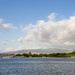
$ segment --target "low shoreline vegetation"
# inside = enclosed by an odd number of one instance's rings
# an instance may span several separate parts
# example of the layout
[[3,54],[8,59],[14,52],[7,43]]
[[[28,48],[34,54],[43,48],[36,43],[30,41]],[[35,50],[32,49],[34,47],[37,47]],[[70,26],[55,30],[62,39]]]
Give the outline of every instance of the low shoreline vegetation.
[[17,54],[13,57],[64,57],[62,58],[67,57],[75,57],[75,50],[74,52],[68,53],[55,53],[43,54],[32,54],[31,52],[27,53],[19,54]]

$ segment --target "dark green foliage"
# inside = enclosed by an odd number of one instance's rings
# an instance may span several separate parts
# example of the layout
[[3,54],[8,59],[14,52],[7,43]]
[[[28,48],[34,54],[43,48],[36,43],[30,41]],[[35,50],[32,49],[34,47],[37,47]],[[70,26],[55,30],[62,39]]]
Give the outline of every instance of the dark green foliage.
[[21,54],[17,54],[14,56],[23,56]]
[[74,57],[75,55],[75,51],[71,53],[56,53],[44,54],[32,54],[31,52],[27,53],[20,54],[16,54],[15,57],[17,56],[30,57]]
[[26,53],[25,53],[23,54],[21,54],[23,55],[21,56],[28,57],[30,56]]

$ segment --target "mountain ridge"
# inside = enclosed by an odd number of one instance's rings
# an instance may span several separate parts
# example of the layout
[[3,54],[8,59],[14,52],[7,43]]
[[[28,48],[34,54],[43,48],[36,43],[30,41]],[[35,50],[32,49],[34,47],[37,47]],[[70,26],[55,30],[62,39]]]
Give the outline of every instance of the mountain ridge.
[[39,54],[40,53],[48,54],[49,53],[68,53],[73,51],[74,50],[62,49],[53,48],[49,48],[47,49],[25,49],[14,51],[2,52],[5,54],[17,54],[26,53],[30,52]]

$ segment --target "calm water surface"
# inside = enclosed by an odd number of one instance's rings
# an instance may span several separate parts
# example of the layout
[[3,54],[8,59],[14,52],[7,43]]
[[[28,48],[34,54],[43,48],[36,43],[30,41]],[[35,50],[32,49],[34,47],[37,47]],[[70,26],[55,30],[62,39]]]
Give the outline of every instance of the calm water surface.
[[0,75],[75,75],[75,58],[14,58],[8,59],[4,58],[0,58]]

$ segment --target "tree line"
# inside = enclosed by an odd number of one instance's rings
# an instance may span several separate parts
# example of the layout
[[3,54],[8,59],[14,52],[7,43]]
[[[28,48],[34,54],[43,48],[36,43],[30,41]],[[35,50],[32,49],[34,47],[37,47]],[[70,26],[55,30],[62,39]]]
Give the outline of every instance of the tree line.
[[19,54],[17,54],[13,57],[75,57],[75,50],[74,52],[68,53],[55,53],[43,54],[32,54],[31,52],[27,53]]

